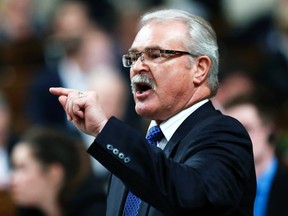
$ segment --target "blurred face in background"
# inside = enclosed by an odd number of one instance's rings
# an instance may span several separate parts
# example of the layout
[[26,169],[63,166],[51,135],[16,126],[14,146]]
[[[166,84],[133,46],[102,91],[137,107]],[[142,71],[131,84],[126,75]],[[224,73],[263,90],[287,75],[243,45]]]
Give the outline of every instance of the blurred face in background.
[[123,119],[125,114],[128,98],[129,93],[126,82],[121,76],[120,72],[112,68],[105,66],[99,66],[93,71],[89,74],[88,85],[89,90],[93,90],[97,92],[100,101],[104,111],[107,117],[115,116],[120,119]]
[[11,182],[11,194],[14,201],[17,205],[22,206],[26,206],[41,207],[42,203],[47,201],[51,197],[56,200],[56,198],[60,185],[59,178],[55,177],[53,169],[53,164],[48,167],[44,167],[34,156],[30,146],[23,143],[18,143],[14,148],[12,152],[12,162],[13,168]]
[[[32,21],[33,7],[33,1],[31,0],[20,0],[22,1],[14,0],[1,0],[0,3],[0,16],[1,24],[5,29],[6,33],[10,39],[15,40],[20,40],[28,38],[33,35],[33,25]],[[2,9],[1,6],[1,2],[2,4]]]
[[268,153],[270,154],[273,150],[273,146],[269,141],[269,136],[270,136],[272,132],[272,128],[262,120],[255,106],[250,104],[241,104],[243,105],[238,105],[230,108],[226,110],[226,114],[227,114],[235,118],[241,122],[244,126],[248,132],[251,138],[253,144],[253,148],[254,158],[256,164],[264,158]]
[[70,2],[65,2],[61,5],[59,7],[53,21],[53,28],[55,36],[62,38],[71,38],[78,37],[83,34],[82,33],[88,31],[86,30],[90,28],[90,23],[86,6],[80,2],[77,2],[74,1]]

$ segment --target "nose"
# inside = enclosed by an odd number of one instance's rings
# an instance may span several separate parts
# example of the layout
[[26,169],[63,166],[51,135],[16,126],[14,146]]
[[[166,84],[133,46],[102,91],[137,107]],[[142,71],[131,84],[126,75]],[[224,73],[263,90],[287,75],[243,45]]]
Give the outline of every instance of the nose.
[[143,63],[145,59],[144,57],[144,53],[142,51],[140,58]]
[[132,67],[136,65],[139,59],[142,61],[140,62],[144,62],[145,58],[144,59],[144,54],[142,53],[141,52],[139,56],[132,65]]
[[140,57],[139,55],[139,57],[135,62],[130,69],[131,69],[130,71],[130,75],[133,76],[138,73],[146,72],[149,71],[149,66],[145,63],[145,59],[143,54],[142,52]]
[[135,62],[132,67],[132,68],[134,71],[138,71],[145,70],[145,68],[148,69],[148,65],[145,63],[145,59],[142,53],[141,55]]

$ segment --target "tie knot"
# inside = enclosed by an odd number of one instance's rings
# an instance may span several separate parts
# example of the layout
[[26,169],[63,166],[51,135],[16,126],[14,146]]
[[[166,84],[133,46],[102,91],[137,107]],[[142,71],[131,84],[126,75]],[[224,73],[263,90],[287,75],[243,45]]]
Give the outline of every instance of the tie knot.
[[157,141],[160,141],[164,136],[164,135],[161,130],[159,126],[157,125],[152,127],[151,127],[148,132],[146,136],[146,138],[149,144],[152,145],[157,146]]

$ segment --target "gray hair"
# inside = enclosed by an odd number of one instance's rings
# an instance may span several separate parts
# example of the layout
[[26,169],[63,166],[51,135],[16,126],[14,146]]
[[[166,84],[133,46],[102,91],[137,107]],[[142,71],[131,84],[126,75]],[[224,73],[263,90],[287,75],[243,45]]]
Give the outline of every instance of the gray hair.
[[166,22],[177,21],[182,22],[186,24],[188,28],[188,39],[184,43],[184,44],[190,52],[197,56],[205,55],[209,57],[211,61],[211,65],[210,69],[208,73],[208,85],[210,89],[211,93],[211,97],[216,94],[219,86],[218,75],[219,55],[216,34],[209,22],[198,16],[196,16],[184,11],[176,9],[166,9],[162,10],[151,12],[145,14],[140,21],[140,27],[152,22]]

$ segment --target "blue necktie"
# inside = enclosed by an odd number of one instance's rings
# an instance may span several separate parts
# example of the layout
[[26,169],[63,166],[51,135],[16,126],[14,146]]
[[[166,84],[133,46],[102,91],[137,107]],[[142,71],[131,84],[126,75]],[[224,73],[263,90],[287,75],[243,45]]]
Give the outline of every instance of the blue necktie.
[[[124,210],[124,216],[136,216],[138,213],[140,206],[141,202],[140,198],[139,198],[132,193],[130,191],[127,196],[127,197]],[[160,141],[164,136],[159,126],[157,125],[150,128],[146,136],[146,138],[148,142],[151,146],[157,146],[157,141]]]

